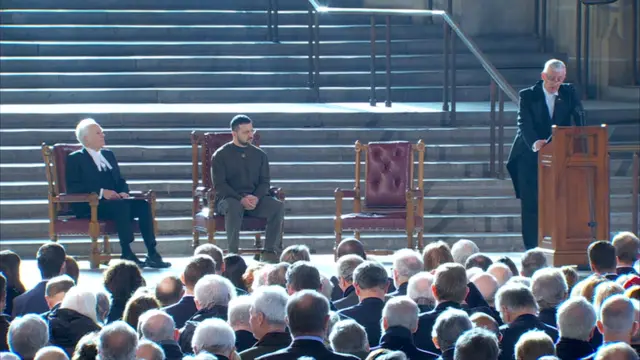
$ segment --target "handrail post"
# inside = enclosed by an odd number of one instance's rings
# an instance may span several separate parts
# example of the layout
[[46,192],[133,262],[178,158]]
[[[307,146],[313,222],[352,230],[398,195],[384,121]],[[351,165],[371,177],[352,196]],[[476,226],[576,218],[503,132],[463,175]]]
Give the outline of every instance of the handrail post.
[[[433,4],[434,6],[433,0],[428,0],[427,6],[428,8],[428,10],[433,10]],[[427,23],[429,24],[433,24],[433,16],[429,16],[428,19]]]
[[547,0],[540,0],[542,1],[541,8],[541,30],[542,34],[541,37],[541,41],[542,51],[545,52],[547,51]]
[[443,84],[443,102],[442,109],[446,118],[449,111],[449,52],[450,34],[448,30],[449,27],[447,22],[443,20],[444,40],[444,55],[444,59]]
[[587,100],[591,97],[589,72],[590,64],[590,8],[589,6],[585,6],[584,13],[584,83],[584,87]]
[[640,85],[640,77],[639,62],[638,49],[639,43],[638,37],[640,16],[639,14],[640,0],[633,0],[632,3],[632,63],[634,80],[633,85],[637,86]]
[[314,46],[313,42],[314,36],[313,28],[314,14],[313,16],[314,9],[310,2],[308,8],[308,45],[309,49],[308,54],[308,87],[311,89],[315,89],[314,78]]
[[640,209],[639,207],[640,185],[640,152],[636,151],[633,155],[632,178],[633,183],[632,200],[632,231],[637,234],[640,233],[639,218]]
[[370,106],[377,106],[376,91],[376,29],[376,25],[375,16],[371,15],[370,18],[370,43],[371,47],[370,58],[370,96],[369,100]]
[[320,70],[320,39],[319,13],[315,12],[314,20],[315,20],[314,32],[315,36],[315,48],[314,67],[315,71],[314,80],[316,96],[316,101],[320,102],[320,78],[319,74]]
[[497,144],[498,148],[498,179],[504,179],[504,116],[504,92],[502,89],[498,89],[498,107],[499,105],[498,114],[498,140]]
[[457,70],[457,66],[456,62],[457,58],[456,43],[457,34],[452,33],[450,38],[451,54],[451,85],[451,109],[449,119],[450,119],[449,126],[455,126],[456,120],[456,104],[457,82],[456,76]]
[[391,92],[391,80],[392,82],[391,75],[391,19],[388,14],[386,17],[386,26],[385,30],[386,34],[386,96],[385,107],[392,107]]
[[576,81],[584,96],[584,89],[582,89],[583,80],[582,65],[582,32],[583,34],[582,25],[582,0],[576,0],[577,4],[576,5],[576,39],[575,48],[576,66],[576,70],[577,74],[576,77]]
[[268,5],[267,12],[267,37],[268,41],[273,41],[272,19],[273,5],[273,0],[267,0]]
[[274,31],[272,41],[276,43],[280,42],[279,41],[279,0],[270,0],[274,2],[274,9],[273,14],[274,12],[273,31]]
[[495,155],[496,151],[495,146],[495,136],[496,138],[495,129],[495,118],[496,114],[495,110],[496,100],[496,89],[497,87],[495,81],[492,80],[490,86],[490,122],[489,126],[490,136],[490,156],[489,167],[490,177],[494,177],[496,173],[495,168]]
[[535,0],[534,3],[534,32],[539,39],[540,37],[540,0]]

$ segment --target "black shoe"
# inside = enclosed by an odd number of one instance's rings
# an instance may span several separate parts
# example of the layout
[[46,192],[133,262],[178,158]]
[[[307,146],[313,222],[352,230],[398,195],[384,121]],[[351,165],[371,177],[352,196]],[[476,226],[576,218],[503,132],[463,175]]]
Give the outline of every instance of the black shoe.
[[121,257],[122,260],[126,260],[134,262],[138,267],[143,268],[145,265],[145,263],[140,260],[135,254],[123,254]]
[[148,255],[146,260],[144,265],[151,268],[162,269],[171,267],[171,263],[167,262],[164,262],[159,254],[154,254],[156,255]]

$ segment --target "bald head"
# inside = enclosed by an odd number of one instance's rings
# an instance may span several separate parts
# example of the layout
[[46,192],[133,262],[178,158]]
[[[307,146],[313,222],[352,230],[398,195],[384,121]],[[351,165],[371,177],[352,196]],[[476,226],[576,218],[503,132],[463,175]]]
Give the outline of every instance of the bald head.
[[465,265],[468,258],[474,254],[478,253],[480,251],[477,245],[473,241],[466,239],[461,239],[454,244],[451,248],[451,251],[454,261],[462,265]]
[[496,336],[500,337],[499,325],[496,320],[492,317],[482,312],[478,312],[471,315],[470,319],[474,326],[478,328],[483,328],[495,334]]
[[364,259],[366,259],[366,255],[364,247],[362,243],[358,240],[354,238],[349,238],[341,241],[336,250],[337,256],[339,258],[345,255],[349,254],[353,254],[358,255]]
[[503,263],[497,262],[488,267],[487,273],[491,274],[497,280],[499,288],[502,286],[514,275],[508,266]]
[[598,322],[598,327],[604,336],[604,340],[624,341],[629,342],[632,335],[636,332],[638,324],[635,320],[635,309],[631,300],[622,295],[613,295],[604,302],[600,310],[600,314]]
[[34,360],[69,360],[69,358],[65,352],[61,348],[53,346],[48,346],[39,350],[35,355]]
[[472,278],[471,280],[478,289],[482,295],[485,300],[491,305],[493,305],[495,298],[496,293],[499,287],[499,284],[493,275],[486,273],[481,273]]

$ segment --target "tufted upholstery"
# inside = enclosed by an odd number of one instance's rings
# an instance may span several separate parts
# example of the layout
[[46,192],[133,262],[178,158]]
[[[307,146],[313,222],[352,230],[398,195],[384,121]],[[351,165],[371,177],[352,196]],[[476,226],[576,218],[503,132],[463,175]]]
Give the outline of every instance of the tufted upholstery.
[[368,208],[380,208],[393,207],[404,208],[406,205],[406,192],[411,186],[412,152],[412,144],[408,142],[373,142],[368,144],[366,163],[365,203]]
[[[78,150],[82,149],[82,146],[78,144],[57,144],[52,147],[52,153],[53,165],[52,169],[54,178],[53,178],[56,196],[58,194],[66,193],[66,161],[69,154]],[[58,215],[71,215],[72,213],[69,204],[65,203],[58,204]]]
[[[341,216],[342,222],[342,229],[350,231],[359,231],[366,230],[383,231],[390,230],[397,231],[406,229],[406,220],[407,216],[406,212],[398,211],[399,212],[379,213],[356,213],[346,214]],[[414,216],[414,226],[420,228],[423,226],[423,218],[420,216]]]

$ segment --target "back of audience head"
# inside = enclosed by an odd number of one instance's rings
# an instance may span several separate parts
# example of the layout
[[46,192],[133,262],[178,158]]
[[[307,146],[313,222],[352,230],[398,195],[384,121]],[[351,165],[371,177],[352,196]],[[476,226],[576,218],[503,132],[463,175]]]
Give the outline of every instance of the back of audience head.
[[20,270],[21,258],[14,252],[10,250],[2,250],[0,253],[0,272],[3,273],[6,278],[7,282],[7,288],[15,288],[19,293],[23,293],[26,289],[22,283],[20,276]]
[[551,337],[544,332],[537,330],[533,330],[525,333],[519,338],[515,346],[515,350],[516,360],[537,360],[541,357],[547,355],[555,355],[555,345]]
[[267,273],[267,285],[277,285],[286,288],[286,274],[290,264],[285,262],[280,262],[282,263],[275,264],[270,267]]
[[588,256],[591,269],[598,274],[615,273],[616,267],[616,249],[609,241],[597,241],[590,244],[588,248]]
[[358,355],[369,352],[369,343],[366,331],[363,326],[352,320],[339,320],[333,327],[329,337],[331,347],[335,352],[356,355]]
[[159,309],[161,305],[158,300],[151,295],[142,295],[138,296],[133,296],[127,303],[123,315],[123,321],[129,324],[132,328],[137,329],[140,316],[145,312],[149,310],[155,309]]
[[390,328],[395,327],[400,327],[408,330],[412,333],[416,333],[418,326],[419,309],[416,303],[407,296],[396,296],[387,301],[382,312],[382,329],[386,331]]
[[184,287],[182,282],[178,276],[170,275],[165,277],[156,285],[155,290],[155,296],[157,300],[161,303],[162,307],[166,307],[174,304],[180,301],[180,300],[184,294]]
[[61,348],[54,346],[47,346],[37,351],[35,355],[34,360],[69,360],[68,355]]
[[21,317],[16,317],[11,323],[7,335],[7,342],[11,351],[19,356],[24,360],[33,359],[37,351],[45,346],[49,343],[49,329],[47,324],[42,317],[34,314],[28,314]]
[[298,261],[307,261],[307,262],[311,261],[311,255],[309,247],[305,245],[291,245],[284,249],[280,257],[280,262],[285,262],[291,264],[293,264]]
[[470,316],[470,320],[474,325],[474,327],[482,328],[487,330],[493,333],[500,339],[501,335],[498,322],[492,317],[484,313],[480,312],[476,312]]
[[640,286],[632,286],[625,291],[625,296],[631,299],[633,299],[640,300]]
[[13,353],[5,351],[1,352],[0,353],[0,360],[21,360],[20,357]]
[[586,342],[590,341],[593,335],[597,319],[594,306],[582,297],[574,297],[567,300],[559,306],[556,317],[557,321],[557,326],[560,338],[572,339]]
[[[218,360],[218,357],[215,356],[205,351],[201,351],[196,355],[192,355],[183,357],[183,360]],[[229,359],[232,360],[237,360],[235,359]]]
[[470,279],[480,292],[487,303],[492,307],[495,301],[495,296],[499,288],[499,284],[497,280],[491,274],[487,273],[482,273]]
[[510,278],[507,282],[507,284],[518,284],[523,285],[527,287],[531,287],[531,278],[525,277],[518,275],[519,276],[514,276]]
[[252,302],[250,312],[250,323],[252,332],[256,339],[260,339],[269,332],[284,332],[286,327],[286,314],[287,304],[289,297],[284,289],[278,286],[266,286],[255,290],[251,295]]
[[531,282],[531,289],[540,309],[550,309],[555,308],[567,298],[568,294],[568,287],[565,279],[561,271],[555,268],[544,268],[534,273]]
[[110,310],[111,304],[111,300],[110,295],[106,293],[106,291],[100,290],[95,292],[96,300],[96,311],[97,317],[99,322],[103,324],[105,323],[108,317]]
[[104,282],[105,288],[111,293],[113,302],[126,302],[138,288],[145,285],[145,282],[140,269],[133,261],[121,260],[109,266],[104,273]]
[[98,336],[97,342],[98,356],[99,360],[116,360],[135,359],[135,355],[138,342],[137,334],[125,321],[116,321],[103,327]]
[[522,268],[520,274],[525,277],[532,277],[535,272],[539,270],[548,266],[547,259],[545,255],[542,251],[535,249],[531,249],[526,251],[522,258]]
[[325,297],[316,291],[312,290],[302,290],[292,295],[287,302],[287,323],[293,337],[302,336],[318,336],[324,338],[329,318],[329,302]]
[[460,335],[455,345],[454,358],[456,360],[498,360],[499,350],[498,339],[494,334],[485,329],[479,328],[474,328]]
[[484,254],[480,253],[476,253],[468,258],[464,265],[467,270],[474,267],[478,267],[484,271],[488,270],[489,266],[493,264],[491,258]]
[[624,288],[616,283],[611,281],[607,281],[598,285],[595,289],[593,304],[595,309],[599,309],[604,301],[608,298],[613,295],[620,294],[624,294]]
[[437,241],[429,244],[425,247],[422,254],[423,258],[424,268],[425,271],[433,271],[442,264],[454,262],[449,246],[445,242],[441,241]]
[[219,275],[210,274],[202,277],[197,283],[194,290],[194,298],[196,306],[199,310],[204,309],[209,309],[215,306],[227,307],[230,300],[236,297],[236,290],[232,283],[227,279]]
[[590,302],[593,302],[596,287],[601,284],[610,281],[605,278],[596,274],[595,276],[590,276],[585,279],[576,285],[573,290],[571,296],[582,296]]
[[454,348],[457,340],[463,333],[473,328],[473,324],[470,319],[467,313],[461,310],[450,308],[440,314],[436,319],[431,334],[434,345],[443,352],[448,350]]
[[432,286],[433,293],[438,303],[449,301],[458,303],[462,303],[466,297],[468,293],[466,270],[462,265],[454,263],[446,263],[437,268],[434,275],[434,282]]
[[[268,285],[268,276],[270,272],[275,266],[271,264],[261,263],[259,267],[255,267],[257,263],[253,263],[248,269],[242,276],[245,285],[245,289],[249,292],[253,292],[259,287]],[[286,285],[286,272],[285,274],[285,287]],[[247,285],[250,284],[250,286]]]
[[613,295],[604,301],[600,309],[597,326],[599,330],[603,335],[604,341],[623,341],[629,343],[631,338],[638,330],[638,323],[635,319],[635,308],[631,300],[621,295]]
[[502,256],[495,262],[500,263],[502,263],[508,266],[511,271],[513,276],[516,276],[520,274],[516,265],[512,259],[510,257],[506,256]]
[[336,263],[338,282],[340,287],[344,292],[353,282],[353,273],[357,266],[366,261],[358,255],[354,254],[348,254],[338,259]]
[[64,273],[64,268],[66,257],[66,253],[64,247],[58,243],[54,242],[48,242],[40,247],[37,253],[37,264],[41,274],[42,279],[49,279]]
[[188,291],[194,291],[197,282],[205,276],[216,274],[216,264],[213,258],[205,254],[199,254],[190,258],[181,276],[181,279]]
[[[635,320],[640,323],[640,301],[635,299],[631,299],[632,303],[634,306]],[[639,344],[640,344],[640,326],[639,329],[632,335],[630,344],[634,345],[635,346]]]
[[243,279],[243,276],[248,267],[244,259],[240,255],[234,254],[229,254],[224,257],[224,262],[225,266],[222,275],[223,276],[230,280],[235,287],[240,289],[247,290],[246,286]]
[[365,251],[364,246],[360,241],[354,238],[346,238],[339,243],[336,250],[336,257],[339,258],[345,255],[350,254],[355,254],[361,257],[366,260],[366,255]]
[[579,276],[576,269],[572,266],[563,266],[559,269],[562,271],[563,275],[565,278],[568,288],[568,293],[571,294],[572,290],[578,281],[579,280]]
[[335,311],[331,311],[330,309],[329,314],[329,319],[327,323],[327,328],[325,331],[324,338],[325,346],[330,347],[329,336],[332,331],[334,326],[341,320],[340,315]]
[[434,277],[433,275],[424,271],[411,277],[409,280],[407,288],[407,295],[415,302],[419,305],[423,305],[431,307],[435,307],[435,299],[433,293],[432,288]]
[[162,348],[157,344],[153,342],[146,340],[141,340],[138,344],[136,351],[136,359],[153,360],[165,360],[165,354]]
[[334,286],[329,277],[325,274],[321,272],[320,275],[321,282],[321,286],[320,293],[324,295],[330,302],[331,300],[332,294]]
[[512,322],[521,315],[528,314],[537,314],[538,310],[538,306],[533,294],[529,288],[525,286],[517,284],[508,284],[501,288],[500,288],[496,296],[496,301],[495,306],[496,310],[500,312],[501,317],[505,324],[508,324]]
[[67,292],[76,285],[72,278],[67,275],[60,275],[50,279],[47,283],[45,289],[45,299],[50,309],[57,304],[61,303]]
[[98,322],[97,313],[97,303],[95,293],[76,286],[73,286],[67,293],[61,303],[60,308],[72,310],[87,317],[97,323]]
[[619,232],[612,240],[612,244],[615,249],[618,266],[623,266],[632,267],[638,258],[640,254],[640,240],[636,235],[631,232]]
[[199,323],[195,330],[192,341],[192,347],[195,354],[205,351],[214,355],[221,355],[231,359],[231,355],[235,350],[235,342],[236,340],[234,330],[224,321],[217,318],[210,318]]
[[96,360],[98,353],[97,345],[98,339],[98,332],[92,332],[85,335],[80,339],[76,345],[73,355],[72,360]]
[[480,252],[479,248],[473,241],[466,239],[461,239],[455,242],[451,248],[451,253],[454,261],[464,266],[468,258],[473,255]]
[[252,298],[247,295],[239,296],[235,298],[230,301],[228,307],[227,316],[228,322],[234,331],[244,330],[251,331],[250,320],[250,312],[252,304]]
[[409,249],[402,249],[395,252],[393,262],[393,277],[396,288],[397,287],[406,282],[414,275],[422,271],[424,266],[421,256],[416,251]]
[[501,287],[514,275],[506,264],[498,262],[494,262],[487,270],[487,273],[493,275],[497,282],[499,287]]
[[223,274],[224,268],[224,260],[223,258],[224,254],[222,250],[217,245],[206,243],[208,244],[203,244],[197,247],[194,251],[194,256],[199,255],[207,255],[213,259],[215,266],[215,273],[219,275]]
[[139,319],[139,324],[138,328],[140,333],[141,338],[149,340],[158,343],[175,340],[177,331],[174,319],[164,311],[155,309],[156,310],[150,310],[142,314]]
[[621,342],[614,342],[616,343],[603,344],[598,350],[594,358],[596,360],[618,360],[622,359],[627,360],[637,360],[639,359],[638,355],[634,349],[628,344]]
[[312,290],[320,291],[322,286],[320,274],[317,268],[307,261],[299,261],[291,265],[290,265],[286,273],[287,287],[289,294],[292,294],[298,291],[307,289]]
[[359,298],[374,297],[384,297],[387,291],[389,284],[387,273],[383,266],[378,262],[368,260],[357,266],[353,273],[353,282],[356,294]]
[[77,285],[78,283],[80,272],[79,265],[77,261],[72,257],[68,255],[66,255],[65,260],[65,274],[72,278]]

